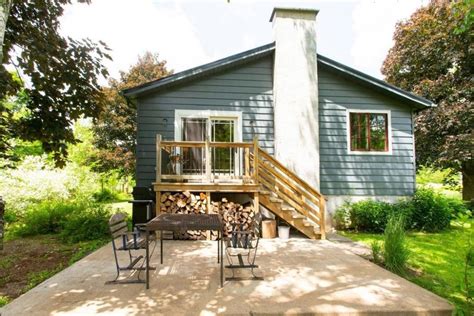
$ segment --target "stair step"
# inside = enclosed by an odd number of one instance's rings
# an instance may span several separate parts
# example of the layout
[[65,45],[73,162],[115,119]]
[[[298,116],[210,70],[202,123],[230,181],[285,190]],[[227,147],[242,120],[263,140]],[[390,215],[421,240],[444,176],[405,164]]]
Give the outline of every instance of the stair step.
[[270,197],[270,201],[274,203],[283,203],[283,200],[278,198],[272,197]]
[[306,219],[306,216],[303,215],[299,213],[295,212],[294,212],[292,213],[291,214],[292,218],[295,219]]
[[304,220],[303,223],[304,226],[307,227],[313,227],[316,225],[311,222],[307,220]]
[[280,208],[284,211],[296,211],[296,210],[295,208],[288,205],[284,205]]
[[270,191],[262,190],[258,192],[261,194],[264,195],[269,195],[272,193]]

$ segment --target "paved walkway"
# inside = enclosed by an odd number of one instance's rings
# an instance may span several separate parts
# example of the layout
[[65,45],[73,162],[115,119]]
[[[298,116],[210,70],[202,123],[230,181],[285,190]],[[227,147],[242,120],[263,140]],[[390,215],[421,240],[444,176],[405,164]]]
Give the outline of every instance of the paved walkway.
[[369,247],[361,242],[357,242],[336,233],[327,233],[327,239],[336,245],[338,248],[349,251],[353,253],[366,259],[372,259],[371,251]]
[[114,278],[114,264],[110,245],[104,247],[51,278],[9,304],[0,310],[1,316],[20,315],[177,315],[213,315],[219,313],[249,315],[289,314],[322,315],[374,315],[378,314],[415,315],[450,315],[452,307],[443,299],[369,262],[329,241],[315,241],[304,239],[262,240],[257,262],[261,267],[259,273],[264,275],[265,281],[226,282],[224,289],[218,286],[218,266],[216,262],[216,244],[209,242],[171,241],[165,242],[166,252],[164,265],[160,265],[156,250],[153,264],[158,268],[152,275],[151,289],[146,291],[142,284],[126,285],[104,285],[105,281]]

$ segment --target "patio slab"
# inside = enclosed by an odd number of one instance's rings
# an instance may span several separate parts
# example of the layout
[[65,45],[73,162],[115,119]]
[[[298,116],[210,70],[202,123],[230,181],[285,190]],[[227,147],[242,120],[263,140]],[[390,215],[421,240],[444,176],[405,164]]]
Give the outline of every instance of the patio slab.
[[219,288],[219,267],[216,261],[216,242],[165,241],[165,256],[163,265],[159,265],[159,248],[156,249],[152,264],[158,268],[151,273],[151,289],[145,290],[144,284],[116,285],[104,285],[105,281],[113,279],[115,272],[111,246],[107,245],[54,276],[10,303],[0,310],[1,316],[20,315],[210,315],[216,314],[267,315],[273,314],[298,315],[376,315],[380,314],[413,315],[451,315],[452,307],[447,301],[369,262],[329,241],[319,241],[303,239],[275,240],[261,240],[257,262],[262,268],[256,273],[263,274],[265,281],[226,281],[224,288]]

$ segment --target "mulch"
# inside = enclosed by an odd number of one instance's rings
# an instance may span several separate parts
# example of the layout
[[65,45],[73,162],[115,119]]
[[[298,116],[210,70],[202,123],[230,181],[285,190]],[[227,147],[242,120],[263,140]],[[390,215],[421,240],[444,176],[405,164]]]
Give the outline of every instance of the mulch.
[[4,242],[4,250],[0,254],[0,296],[6,296],[13,299],[24,293],[33,274],[45,271],[57,271],[68,266],[69,261],[77,249],[77,245],[69,245],[65,244],[56,236],[34,236],[36,237],[14,239]]

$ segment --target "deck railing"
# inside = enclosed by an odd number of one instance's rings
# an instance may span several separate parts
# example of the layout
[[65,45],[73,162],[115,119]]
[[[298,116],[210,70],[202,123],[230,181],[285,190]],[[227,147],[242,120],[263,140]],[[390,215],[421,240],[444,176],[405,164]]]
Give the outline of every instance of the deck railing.
[[166,182],[211,183],[232,183],[255,184],[258,182],[258,167],[255,160],[251,161],[250,156],[258,155],[258,141],[256,137],[253,142],[224,142],[198,141],[163,141],[161,135],[157,135],[156,142],[156,183]]

